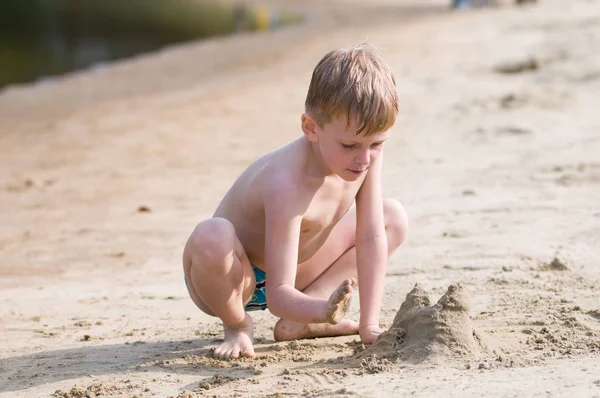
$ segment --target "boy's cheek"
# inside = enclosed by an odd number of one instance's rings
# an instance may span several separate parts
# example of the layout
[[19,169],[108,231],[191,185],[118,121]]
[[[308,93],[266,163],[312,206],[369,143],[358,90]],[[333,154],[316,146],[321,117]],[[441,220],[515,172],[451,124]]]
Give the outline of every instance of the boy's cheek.
[[372,163],[379,158],[380,158],[383,152],[382,148],[381,150],[377,150],[373,152],[372,151],[371,158],[371,163]]

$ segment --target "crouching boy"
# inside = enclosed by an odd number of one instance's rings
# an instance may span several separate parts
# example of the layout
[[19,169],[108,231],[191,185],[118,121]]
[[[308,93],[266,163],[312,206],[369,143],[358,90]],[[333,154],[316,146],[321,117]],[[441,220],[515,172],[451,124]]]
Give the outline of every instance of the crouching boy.
[[[359,334],[362,342],[371,344],[380,335],[379,318],[387,259],[405,239],[408,223],[404,209],[395,199],[383,199],[381,185],[384,144],[398,113],[398,101],[394,77],[388,66],[369,45],[363,44],[356,47],[331,51],[320,61],[313,72],[301,121],[303,136],[259,158],[242,173],[221,201],[212,218],[199,223],[187,241],[183,255],[184,272],[189,294],[196,305],[206,313],[220,318],[224,328],[224,340],[214,351],[215,356],[223,359],[254,355],[253,342],[253,321],[247,312],[268,308],[279,319],[274,328],[274,338],[279,341],[314,337]],[[359,288],[360,323],[344,318],[353,290]]]

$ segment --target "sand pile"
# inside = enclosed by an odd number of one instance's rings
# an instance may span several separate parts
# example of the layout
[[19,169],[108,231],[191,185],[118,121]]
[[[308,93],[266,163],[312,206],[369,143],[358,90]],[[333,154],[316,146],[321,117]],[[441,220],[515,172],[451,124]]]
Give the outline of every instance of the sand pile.
[[435,305],[430,305],[430,300],[427,292],[418,282],[413,289],[408,293],[396,316],[390,329],[380,336],[377,341],[360,354],[360,358],[374,357],[385,358],[391,361],[403,360],[418,363],[426,360],[441,361],[460,358],[467,359],[474,359],[491,352],[488,342],[484,343],[482,334],[475,331],[469,312],[469,304],[467,296],[463,288],[460,284],[451,285]]

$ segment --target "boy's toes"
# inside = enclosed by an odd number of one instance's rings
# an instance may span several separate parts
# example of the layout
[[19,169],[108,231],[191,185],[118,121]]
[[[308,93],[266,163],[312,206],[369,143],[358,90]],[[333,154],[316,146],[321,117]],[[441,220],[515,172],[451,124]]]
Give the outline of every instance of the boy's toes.
[[348,293],[352,292],[357,285],[357,283],[355,279],[348,279],[344,290],[345,290],[346,293]]
[[222,347],[218,347],[213,350],[213,356],[216,358],[220,359],[224,359],[237,358],[237,355],[233,349],[226,347],[228,348]]
[[344,286],[345,290],[347,289],[351,291],[355,286],[356,288],[357,283],[356,279],[352,278],[348,279],[347,278],[344,282]]
[[240,353],[241,356],[249,358],[253,358],[255,355],[255,353],[253,349],[249,349],[251,350],[241,350]]
[[221,358],[221,349],[220,351],[218,347],[212,350],[212,354],[214,358],[222,359]]
[[252,346],[244,350],[239,347],[223,348],[225,347],[218,347],[213,350],[213,357],[224,360],[231,359],[237,359],[243,357],[253,358],[255,355],[255,353]]
[[213,357],[220,359],[224,359],[225,358],[225,354],[223,350],[218,348],[213,350]]

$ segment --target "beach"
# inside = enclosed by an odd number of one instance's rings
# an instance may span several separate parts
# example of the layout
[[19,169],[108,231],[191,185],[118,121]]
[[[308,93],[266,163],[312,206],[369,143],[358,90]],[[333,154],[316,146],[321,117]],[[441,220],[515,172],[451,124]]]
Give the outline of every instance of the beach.
[[[520,8],[507,1],[498,7],[452,12],[441,1],[335,0],[326,2],[270,1],[307,10],[314,16],[309,22],[272,31],[239,34],[184,44],[29,85],[9,87],[0,92],[0,397],[183,397],[210,396],[223,397],[556,396],[600,397],[600,114],[597,103],[600,86],[600,2],[596,0],[545,0]],[[185,288],[181,258],[184,243],[197,223],[210,216],[235,179],[253,160],[299,136],[306,92],[314,66],[330,49],[355,45],[365,39],[378,47],[396,75],[400,104],[399,116],[385,145],[384,194],[402,202],[410,218],[409,237],[388,263],[381,319],[384,327],[396,330],[394,319],[413,288],[430,299],[428,317],[443,312],[433,305],[457,285],[462,304],[460,318],[446,317],[447,330],[478,337],[458,351],[453,336],[435,339],[435,349],[400,332],[372,357],[357,336],[274,342],[272,329],[277,319],[268,312],[254,312],[256,359],[215,360],[210,353],[223,337],[220,322],[196,309]],[[359,312],[357,295],[347,316],[358,321]],[[408,355],[407,341],[421,354]]]

